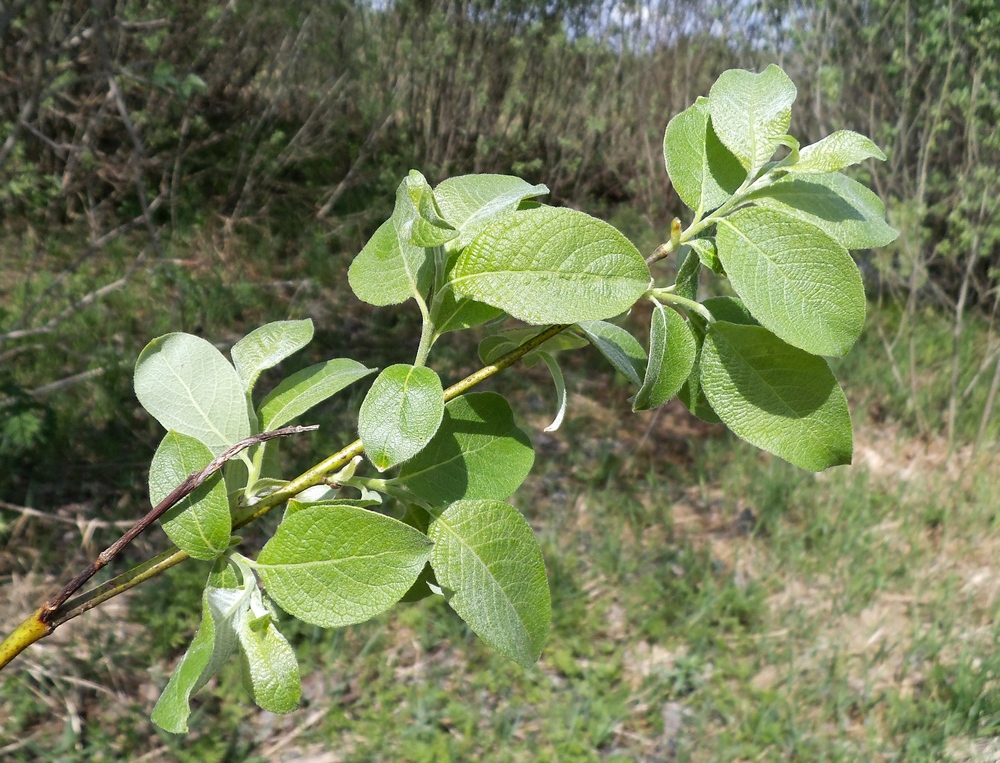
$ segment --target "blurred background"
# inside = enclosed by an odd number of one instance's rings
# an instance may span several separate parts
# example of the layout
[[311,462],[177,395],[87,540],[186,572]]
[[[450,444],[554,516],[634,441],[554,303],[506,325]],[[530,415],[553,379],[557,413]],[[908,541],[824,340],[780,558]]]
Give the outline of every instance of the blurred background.
[[[333,632],[290,624],[303,672],[303,706],[290,716],[272,716],[248,704],[235,663],[199,695],[190,736],[176,739],[153,728],[147,715],[198,623],[204,566],[190,562],[62,628],[0,674],[0,759],[14,761],[467,761],[1000,760],[998,460],[1000,344],[996,323],[1000,219],[1000,4],[995,0],[694,1],[482,0],[257,0],[148,2],[0,0],[0,617],[7,631],[147,509],[146,468],[162,433],[133,399],[130,371],[143,344],[168,330],[196,333],[224,348],[268,320],[312,317],[318,338],[261,385],[316,361],[346,355],[372,366],[409,361],[420,330],[415,309],[369,309],[350,294],[345,269],[391,208],[395,186],[411,167],[434,183],[456,174],[499,171],[549,185],[552,200],[609,219],[649,254],[683,210],[662,168],[663,127],[729,68],[781,65],[800,89],[790,131],[805,145],[841,128],[869,134],[890,157],[854,173],[884,199],[899,240],[878,252],[857,252],[871,301],[865,333],[851,356],[834,364],[851,400],[857,434],[855,465],[813,476],[758,452],[673,403],[660,411],[631,415],[624,380],[592,372],[589,350],[569,360],[570,412],[562,430],[546,435],[554,397],[543,370],[531,369],[492,382],[511,396],[539,451],[534,474],[514,500],[540,536],[553,594],[553,629],[541,663],[527,672],[495,656],[437,599],[401,606],[363,626]],[[305,467],[353,438],[358,390],[313,412],[322,430],[285,448],[288,470]],[[446,380],[474,369],[476,337],[447,335],[435,358]],[[135,563],[166,546],[157,529],[126,555]]]

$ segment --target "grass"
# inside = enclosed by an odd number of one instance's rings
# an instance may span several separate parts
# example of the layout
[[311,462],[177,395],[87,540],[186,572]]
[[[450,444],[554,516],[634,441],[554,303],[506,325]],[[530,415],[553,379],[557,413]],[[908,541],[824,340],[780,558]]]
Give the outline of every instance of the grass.
[[[527,672],[491,654],[439,598],[402,606],[364,625],[330,632],[290,621],[284,625],[302,662],[304,705],[292,715],[276,717],[248,705],[234,662],[198,696],[191,734],[180,739],[156,731],[148,714],[195,627],[205,567],[191,562],[64,628],[20,658],[0,679],[0,760],[351,761],[884,761],[992,760],[1000,750],[1000,657],[996,652],[1000,587],[996,466],[988,453],[950,447],[934,434],[916,437],[877,340],[869,334],[840,371],[853,398],[858,439],[856,465],[813,476],[773,459],[688,416],[678,404],[636,417],[627,412],[627,389],[610,374],[593,374],[590,355],[570,362],[571,413],[559,433],[541,433],[552,416],[552,392],[538,367],[494,383],[508,392],[532,431],[538,455],[535,472],[514,500],[536,529],[546,559],[553,599],[552,635],[540,662]],[[66,327],[77,347],[90,338],[88,364],[135,355],[146,337],[180,327],[226,342],[263,320],[312,314],[321,328],[314,347],[282,371],[343,353],[385,366],[417,327],[403,310],[375,320],[365,309],[340,310],[348,302],[335,274],[339,256],[322,259],[323,242],[307,231],[300,240],[263,240],[239,261],[202,241],[186,241],[188,265],[158,264],[110,302]],[[86,503],[63,514],[110,519],[135,516],[144,499],[143,468],[159,437],[154,426],[129,412],[129,376],[125,370],[76,387],[32,410],[48,422],[39,440],[22,447],[0,485],[3,499],[50,510],[72,501]],[[38,522],[0,511],[0,617],[9,624],[114,537],[112,528]],[[304,466],[350,437],[349,399],[319,411],[325,429],[287,454],[292,466]],[[24,353],[7,379],[24,390],[79,369],[72,354],[57,344],[48,352]],[[917,346],[927,359],[926,407],[940,409],[948,324],[935,318]],[[472,346],[449,336],[441,350],[457,377]],[[114,272],[83,270],[73,288],[82,291]],[[138,544],[136,560],[163,546],[156,533]],[[297,279],[309,271],[311,284],[283,291],[273,283]],[[978,323],[968,334],[970,358],[984,340]],[[67,254],[52,243],[52,269]],[[978,420],[971,412],[961,434],[973,433]]]

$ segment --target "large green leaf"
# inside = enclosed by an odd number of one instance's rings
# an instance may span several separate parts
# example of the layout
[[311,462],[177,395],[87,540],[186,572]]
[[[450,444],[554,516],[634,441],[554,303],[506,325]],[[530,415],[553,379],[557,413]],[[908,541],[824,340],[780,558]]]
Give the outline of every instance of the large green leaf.
[[429,534],[435,543],[431,556],[431,563],[438,583],[445,593],[451,606],[487,644],[500,653],[525,667],[529,667],[538,659],[547,638],[550,619],[550,598],[542,555],[530,526],[515,508],[498,500],[456,501],[430,524]]
[[697,213],[713,210],[728,200],[744,181],[747,173],[738,160],[721,142],[712,127],[709,114],[708,99],[699,96],[695,104],[671,119],[665,131],[663,150],[667,171],[674,188],[684,203]]
[[516,491],[530,471],[535,458],[529,437],[515,425],[512,408],[502,396],[488,392],[467,394],[450,401],[446,406],[443,420],[435,436],[423,450],[401,468],[399,479],[419,498],[434,506],[443,506],[461,499],[505,499]]
[[354,382],[374,371],[351,359],[335,359],[308,367],[286,378],[263,399],[258,410],[262,431],[271,431],[281,427]]
[[[208,560],[216,558],[228,549],[231,533],[231,518],[225,483],[220,472],[216,472],[201,486],[165,513],[160,520],[163,529],[174,544],[194,558]],[[151,505],[157,505],[182,483],[188,475],[201,470],[213,460],[213,454],[204,444],[191,437],[171,431],[162,440],[151,461],[149,473],[149,490]]]
[[204,339],[184,333],[171,333],[155,339],[144,348],[137,360],[134,381],[136,394],[143,407],[166,429],[190,436],[202,442],[216,455],[250,435],[250,425],[243,383],[233,367],[217,349]]
[[855,342],[863,326],[866,302],[860,272],[846,249],[817,227],[777,210],[749,207],[738,211],[720,221],[716,238],[720,259],[734,288],[756,319],[765,327],[790,344],[814,354],[838,356],[845,354]]
[[298,664],[294,650],[272,621],[272,617],[263,603],[260,591],[255,585],[251,592],[249,609],[238,622],[237,628],[240,650],[243,684],[257,705],[267,711],[277,713],[289,713],[298,706],[301,695],[301,688]]
[[627,331],[619,326],[603,321],[582,321],[578,325],[591,343],[595,346],[614,368],[624,375],[637,386],[641,386],[647,363],[646,354],[639,341]]
[[782,143],[791,120],[791,107],[797,95],[795,86],[787,75],[772,63],[760,75],[744,70],[729,70],[720,75],[711,89],[708,101],[708,107],[713,127],[721,141],[737,158],[751,176],[755,176]]
[[850,463],[852,455],[852,429],[846,398],[824,359],[786,344],[762,327],[716,322],[708,331],[701,355],[701,384],[714,410],[726,425],[741,438],[804,469],[820,470],[837,465]]
[[760,206],[780,210],[786,214],[816,225],[847,249],[875,248],[887,245],[898,237],[898,232],[885,222],[885,207],[878,197],[863,185],[838,172],[803,176],[789,175],[760,190],[750,193],[746,198]]
[[821,140],[802,149],[798,161],[787,168],[792,173],[826,173],[835,172],[873,157],[883,161],[887,158],[872,140],[858,133],[847,130],[841,130],[827,136]]
[[442,182],[434,190],[435,197],[444,218],[459,231],[459,235],[449,246],[464,248],[480,233],[487,223],[500,216],[516,210],[521,201],[549,193],[546,185],[532,185],[518,177],[492,174],[455,176]]
[[367,303],[379,306],[401,303],[412,297],[426,295],[433,279],[433,264],[424,247],[411,243],[414,221],[421,217],[410,192],[413,181],[409,176],[398,186],[395,207],[391,218],[381,226],[351,264],[348,273],[349,284],[357,297]]
[[422,450],[435,434],[441,422],[444,411],[443,387],[437,374],[430,368],[399,364],[387,368],[376,378],[359,410],[358,431],[368,457],[379,471],[383,471],[412,457]]
[[260,373],[265,370],[271,368],[309,343],[314,333],[313,325],[310,319],[272,322],[257,328],[234,345],[231,350],[231,354],[235,368],[242,381],[247,392],[251,391]]
[[651,318],[649,359],[642,385],[633,402],[633,411],[653,409],[664,404],[676,395],[691,373],[694,365],[697,348],[696,338],[685,320],[675,311],[656,303]]
[[353,506],[330,505],[304,508],[288,516],[262,550],[255,566],[270,596],[285,610],[303,621],[324,627],[340,627],[365,621],[391,607],[414,583],[429,558],[431,542],[424,534],[397,520]]
[[566,323],[608,318],[626,311],[650,285],[649,271],[639,251],[615,228],[583,213],[563,208],[542,207],[510,214],[492,221],[460,255],[452,272],[452,281],[457,293],[501,309],[517,319],[533,324]]

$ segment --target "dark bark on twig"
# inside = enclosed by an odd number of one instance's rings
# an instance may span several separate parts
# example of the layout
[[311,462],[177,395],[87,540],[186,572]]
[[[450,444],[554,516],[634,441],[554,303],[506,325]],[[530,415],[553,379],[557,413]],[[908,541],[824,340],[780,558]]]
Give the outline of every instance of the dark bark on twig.
[[219,455],[202,470],[191,474],[167,496],[142,518],[117,541],[102,552],[90,566],[74,578],[54,597],[42,606],[40,618],[43,623],[50,623],[59,608],[93,576],[116,557],[127,545],[170,509],[201,486],[226,463],[247,448],[276,438],[288,436],[318,429],[317,425],[305,426],[288,426],[273,431],[257,434],[240,441]]

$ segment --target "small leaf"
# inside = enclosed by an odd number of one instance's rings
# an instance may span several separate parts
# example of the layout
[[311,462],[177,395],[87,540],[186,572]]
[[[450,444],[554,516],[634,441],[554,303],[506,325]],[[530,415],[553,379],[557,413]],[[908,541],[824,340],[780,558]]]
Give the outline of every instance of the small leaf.
[[289,713],[298,706],[301,695],[301,687],[298,663],[293,649],[271,620],[270,615],[263,603],[260,591],[255,586],[251,593],[250,610],[241,618],[237,628],[244,686],[256,704],[263,709],[275,713]]
[[880,199],[866,187],[839,172],[810,175],[805,177],[789,175],[760,190],[750,193],[746,198],[760,206],[778,210],[817,226],[847,249],[864,249],[884,246],[896,239],[898,232],[885,222],[885,208]]
[[675,280],[677,295],[692,300],[697,300],[698,289],[701,270],[701,259],[696,251],[691,246],[683,247],[679,256],[680,261]]
[[567,392],[565,380],[560,367],[556,359],[548,352],[539,351],[535,351],[542,359],[549,370],[557,393],[557,412],[553,422],[544,428],[543,432],[553,432],[559,429],[564,418],[567,408]]
[[433,279],[432,261],[425,248],[410,243],[413,223],[419,214],[409,193],[410,186],[408,177],[397,187],[396,202],[392,217],[381,226],[351,264],[348,273],[349,284],[357,297],[364,302],[378,306],[402,303],[412,297],[426,295]]
[[431,187],[421,173],[412,169],[404,181],[415,212],[410,230],[410,243],[424,248],[441,246],[458,236],[458,231],[443,218]]
[[258,409],[262,431],[272,431],[286,424],[356,381],[374,371],[351,359],[335,359],[308,367],[286,378],[263,399]]
[[686,321],[676,312],[657,303],[652,313],[650,331],[650,353],[643,383],[633,402],[633,411],[653,409],[664,404],[676,395],[691,373],[697,350],[696,339]]
[[728,70],[722,74],[711,88],[708,103],[713,128],[722,142],[737,158],[751,176],[756,176],[758,172],[771,158],[785,137],[791,118],[791,107],[796,98],[797,92],[794,84],[780,68],[771,64],[760,75],[744,70]]
[[[707,328],[705,321],[699,315],[691,314],[689,321],[689,326],[696,341],[696,356],[690,375],[678,393],[678,397],[691,413],[707,423],[717,424],[722,422],[714,411],[705,395],[701,385],[700,357]],[[703,304],[717,320],[746,325],[759,325],[739,299],[732,297],[716,297],[704,300]]]
[[456,502],[432,522],[429,533],[435,544],[431,556],[431,564],[450,605],[489,646],[524,667],[530,667],[539,657],[547,638],[550,619],[550,598],[542,555],[530,526],[516,509],[505,503],[487,500]]
[[[164,514],[160,520],[163,529],[174,544],[194,558],[211,561],[228,549],[231,533],[231,519],[226,487],[221,475],[218,471],[201,486]],[[163,438],[150,464],[149,489],[151,504],[155,506],[163,500],[191,474],[205,468],[213,459],[213,455],[206,446],[194,438],[172,431]]]
[[694,211],[707,212],[720,206],[731,197],[744,181],[747,173],[735,156],[720,141],[711,125],[707,98],[699,97],[695,104],[671,119],[665,131],[663,148],[666,168],[674,188],[684,203]]
[[377,377],[361,406],[359,414],[358,429],[367,456],[379,471],[383,471],[412,457],[421,451],[436,433],[444,413],[443,387],[437,374],[430,368],[399,364],[387,368]]
[[435,297],[432,313],[436,337],[451,331],[462,330],[473,327],[494,319],[502,315],[504,311],[477,301],[456,296],[451,284],[446,284]]
[[623,313],[643,294],[650,284],[649,271],[640,253],[623,235],[610,225],[580,212],[562,208],[544,207],[506,215],[491,222],[459,256],[452,274],[452,283],[457,293],[498,308],[518,319],[531,324],[567,323],[606,318]]
[[312,322],[309,318],[305,320],[272,322],[256,329],[235,344],[230,351],[235,368],[243,383],[245,391],[250,392],[261,372],[272,367],[304,347],[311,341],[314,331]]
[[480,233],[487,223],[500,216],[515,211],[523,200],[549,193],[546,185],[532,185],[517,177],[501,175],[480,174],[453,177],[442,182],[433,191],[443,217],[459,231],[459,236],[451,244],[457,248],[464,248]]
[[215,565],[202,596],[202,622],[195,637],[160,697],[151,716],[152,722],[171,733],[179,734],[188,732],[187,720],[190,714],[190,697],[208,682],[211,677],[218,673],[236,649],[237,641],[235,630],[236,622],[249,605],[249,589],[244,588],[233,572],[232,567],[221,558]]
[[852,434],[850,416],[845,396],[825,361],[783,342],[764,328],[717,322],[710,327],[701,356],[701,380],[705,393],[719,417],[737,436],[802,468],[816,471],[837,465],[850,463],[852,454]]
[[183,333],[171,333],[153,340],[141,352],[136,364],[134,384],[137,397],[145,409],[166,429],[193,437],[206,445],[215,456],[224,450],[250,435],[250,426],[243,383],[233,367],[217,349],[204,339]]
[[642,385],[642,376],[646,369],[647,360],[645,352],[637,339],[624,329],[616,325],[602,321],[586,321],[577,323],[579,327],[595,347],[600,351],[612,366],[624,375],[638,387]]
[[272,538],[261,551],[255,566],[269,594],[281,608],[303,621],[323,627],[340,627],[365,621],[391,607],[414,583],[428,559],[431,544],[426,535],[395,519],[350,506],[332,505],[305,508],[285,518]]
[[514,493],[528,475],[534,462],[534,453],[528,436],[515,425],[513,412],[505,399],[497,393],[469,393],[450,401],[446,406],[443,420],[435,436],[421,452],[402,467],[398,478],[419,498],[434,506],[443,506],[461,499],[505,499]]
[[687,242],[686,246],[690,247],[697,255],[703,265],[718,275],[725,275],[725,271],[720,261],[718,256],[715,238],[701,238],[699,239],[693,239]]
[[757,320],[784,341],[813,354],[839,356],[847,352],[860,334],[865,316],[866,300],[860,272],[847,250],[817,227],[776,210],[752,207],[741,209],[720,221],[717,236],[719,256],[733,287]]
[[202,620],[200,627],[182,659],[175,669],[166,687],[159,698],[151,715],[152,722],[164,730],[174,734],[181,734],[189,731],[187,721],[190,714],[190,698],[200,677],[208,665],[212,655],[215,637],[215,628],[208,606],[207,597],[203,595]]
[[835,172],[873,157],[884,162],[887,157],[874,142],[865,136],[849,130],[840,130],[801,150],[798,161],[788,167],[789,171],[795,173],[824,173]]

